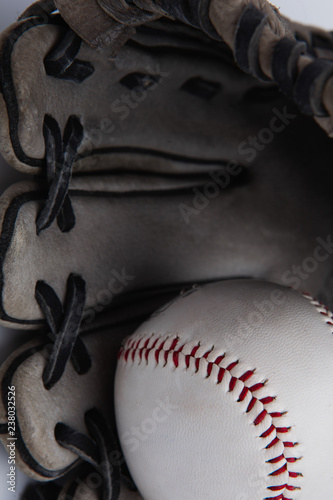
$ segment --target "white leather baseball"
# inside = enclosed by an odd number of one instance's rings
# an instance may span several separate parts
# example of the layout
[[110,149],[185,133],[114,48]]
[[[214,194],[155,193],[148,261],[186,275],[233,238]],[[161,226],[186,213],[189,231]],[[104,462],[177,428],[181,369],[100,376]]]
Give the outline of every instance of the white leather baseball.
[[115,390],[117,421],[122,446],[132,476],[145,500],[314,500],[328,500],[333,498],[333,337],[332,314],[312,298],[278,285],[253,280],[233,280],[196,288],[160,310],[128,339],[119,355]]

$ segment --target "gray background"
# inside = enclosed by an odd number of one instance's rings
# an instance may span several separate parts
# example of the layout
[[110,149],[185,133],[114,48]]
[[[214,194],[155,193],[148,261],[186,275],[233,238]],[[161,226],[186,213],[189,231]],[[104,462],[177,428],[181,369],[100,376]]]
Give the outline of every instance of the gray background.
[[[282,13],[296,20],[309,24],[316,24],[328,29],[333,30],[333,5],[332,0],[280,0],[276,2],[272,1],[276,6],[281,8]],[[0,445],[0,496],[1,500],[10,500],[19,499],[20,494],[26,483],[26,479],[23,475],[18,473],[17,478],[17,490],[16,494],[8,492],[6,483],[7,479],[6,475],[8,471],[7,456],[3,448]],[[31,0],[13,0],[9,2],[5,0],[0,0],[0,31],[6,28],[9,24],[13,22],[26,7],[31,4]],[[0,364],[9,355],[16,346],[29,339],[29,333],[22,333],[5,329],[0,327]],[[23,177],[5,164],[0,156],[0,193],[15,181],[19,180]]]

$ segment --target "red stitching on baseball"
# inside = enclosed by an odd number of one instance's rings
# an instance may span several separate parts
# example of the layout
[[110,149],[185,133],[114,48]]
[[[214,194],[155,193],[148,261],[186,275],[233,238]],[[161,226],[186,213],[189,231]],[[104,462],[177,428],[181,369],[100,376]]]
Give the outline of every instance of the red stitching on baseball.
[[222,382],[225,371],[225,369],[224,368],[220,368],[217,379],[219,385]]
[[267,410],[263,410],[254,421],[254,425],[256,426],[260,424],[263,421],[267,414],[268,413]]
[[218,356],[214,362],[214,364],[219,365],[225,357],[225,355],[221,355],[219,356]]
[[293,472],[289,472],[289,476],[293,478],[297,478],[298,477],[303,475],[301,473]]
[[254,370],[250,370],[252,371],[248,371],[245,373],[238,379],[242,381],[242,382],[246,382],[249,379],[254,375]]
[[250,390],[252,393],[259,390],[263,388],[265,384],[263,383],[258,383],[254,385],[255,386],[250,387]]
[[266,447],[268,449],[274,446],[280,442],[280,439],[277,437],[273,439]]
[[238,360],[234,362],[229,365],[228,366],[226,369],[227,371],[231,372],[234,367],[240,362]]
[[260,398],[260,402],[265,405],[266,405],[274,401],[276,398],[269,396],[261,399]]
[[246,397],[249,391],[249,388],[248,387],[244,387],[242,390],[242,391],[238,399],[238,402],[242,402]]
[[209,378],[211,374],[214,364],[210,362],[209,364],[208,362],[207,371],[207,378]]
[[278,433],[285,433],[289,432],[291,428],[289,427],[277,427],[276,429]]
[[[185,343],[178,349],[176,349],[179,343],[179,337],[172,340],[169,348],[165,348],[166,338],[159,346],[159,339],[156,339],[149,348],[153,335],[145,340],[141,338],[137,341],[129,340],[127,344],[120,350],[118,359],[123,359],[127,364],[131,358],[133,364],[137,353],[141,363],[144,359],[148,365],[149,359],[149,354],[153,352],[156,363],[161,364],[160,354],[163,353],[163,365],[165,366],[170,359],[176,370],[179,366],[180,362],[179,358],[185,346]],[[207,378],[211,377],[214,366],[218,367],[218,372],[216,378],[217,384],[221,384],[227,371],[231,376],[229,384],[229,392],[233,392],[239,380],[244,384],[252,379],[256,370],[249,370],[238,377],[230,373],[239,363],[239,359],[231,363],[225,368],[218,365],[225,359],[225,354],[219,356],[213,361],[207,361],[214,349],[213,347],[201,355],[196,355],[201,346],[199,342],[198,344],[194,346],[189,354],[183,354],[186,368],[190,367],[191,359],[194,363],[195,371],[198,372],[202,361],[206,363]],[[242,403],[250,393],[252,396],[245,413],[250,413],[258,402],[266,407],[275,401],[277,397],[271,396],[267,396],[260,399],[256,398],[254,394],[262,389],[266,386],[267,380],[253,384],[251,387],[245,386],[242,390],[237,401]],[[267,430],[261,433],[260,437],[264,439],[268,437],[275,432],[276,435],[265,448],[270,449],[277,445],[282,444],[284,449],[292,449],[299,444],[289,441],[284,441],[278,436],[281,434],[287,434],[292,428],[283,426],[279,427],[273,422]],[[301,473],[288,470],[288,465],[293,464],[300,459],[286,456],[284,451],[276,457],[266,461],[268,464],[278,464],[285,459],[285,463],[269,474],[272,477],[279,477],[287,472],[290,479],[296,479],[303,475]],[[286,483],[266,488],[272,492],[281,492],[276,496],[270,496],[262,500],[293,500],[290,498],[286,498],[281,490],[294,491],[301,488],[299,487]],[[253,422],[254,426],[259,426],[265,419],[267,415],[276,420],[285,416],[286,412],[269,412],[265,407],[256,417]]]
[[195,357],[196,353],[200,347],[200,344],[199,344],[193,348],[191,353],[190,356],[191,357]]
[[214,348],[213,346],[211,350],[206,352],[203,356],[204,360],[205,358],[206,360],[211,353],[212,351],[213,353]]
[[229,384],[229,390],[231,393],[234,389],[236,385],[238,379],[236,377],[232,377]]
[[[321,302],[314,298],[309,294],[305,292],[301,294],[305,299],[309,300],[312,305],[317,309],[317,311],[320,315],[325,317],[325,322],[329,327],[333,327],[333,315],[331,311],[323,304]],[[331,328],[331,332],[333,333],[333,328]]]
[[[246,411],[247,413],[251,412],[257,401],[257,398],[253,397],[250,402],[248,406]],[[251,388],[249,388],[249,391],[251,391]]]
[[279,418],[285,415],[286,413],[287,412],[281,413],[283,412],[274,412],[270,413],[271,417],[274,418]]
[[260,437],[265,438],[267,437],[274,432],[275,428],[273,424],[272,424],[269,429],[260,435]]
[[279,462],[285,458],[283,454],[277,457],[267,461],[269,463],[274,464]]

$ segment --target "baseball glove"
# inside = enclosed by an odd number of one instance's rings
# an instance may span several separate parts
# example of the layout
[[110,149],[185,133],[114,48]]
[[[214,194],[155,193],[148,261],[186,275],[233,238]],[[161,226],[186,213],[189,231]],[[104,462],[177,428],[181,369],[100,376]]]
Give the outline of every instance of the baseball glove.
[[[0,368],[0,383],[3,388],[0,406],[0,438],[6,448],[9,443],[16,443],[15,463],[31,478],[43,482],[57,479],[71,472],[69,482],[61,494],[70,489],[74,499],[79,499],[91,489],[91,498],[95,499],[97,493],[104,498],[117,498],[122,484],[122,499],[132,500],[132,494],[127,489],[135,489],[128,475],[116,436],[113,402],[113,387],[111,382],[114,378],[117,356],[123,337],[130,335],[151,313],[177,295],[177,290],[158,292],[148,297],[138,298],[130,304],[114,306],[92,322],[88,318],[82,321],[79,336],[70,348],[63,339],[65,331],[63,326],[57,329],[60,319],[50,307],[51,299],[58,300],[51,288],[44,282],[38,282],[36,290],[38,301],[48,317],[49,327],[13,353]],[[47,499],[54,486],[39,488],[39,494]],[[29,488],[26,494],[27,500],[37,493]],[[71,276],[72,288],[77,277]],[[67,316],[67,323],[70,329],[71,323]],[[133,500],[137,499],[137,494],[133,492]],[[11,402],[16,401],[15,409]]]
[[[68,276],[72,273],[80,275],[86,287],[85,312],[91,314],[119,292],[245,276],[264,278],[305,289],[328,302],[331,284],[331,251],[331,204],[329,160],[333,143],[309,118],[302,116],[274,84],[261,82],[238,69],[226,44],[210,38],[199,31],[167,20],[144,24],[113,57],[114,44],[98,51],[79,39],[57,14],[37,14],[44,4],[37,4],[2,36],[1,148],[8,161],[25,172],[39,172],[40,181],[13,186],[3,196],[1,204],[2,233],[1,258],[1,322],[8,326],[36,327],[43,322],[43,315],[35,298],[35,285],[39,279],[46,281],[64,301]],[[321,260],[315,273],[296,270],[317,248]]]
[[[97,370],[94,383],[78,378],[77,352],[89,359],[108,358],[108,341],[97,341],[99,326],[94,337],[99,353],[90,354],[80,332],[105,309],[137,310],[140,321],[181,289],[200,283],[243,277],[258,278],[308,291],[333,308],[331,167],[333,126],[332,115],[333,38],[329,33],[290,22],[265,0],[175,2],[146,0],[130,2],[119,0],[47,0],[34,3],[0,38],[0,150],[9,164],[35,179],[11,186],[0,199],[1,234],[0,239],[0,323],[5,326],[52,332],[52,347],[46,358],[34,352],[23,362],[19,351],[3,366],[1,378],[6,381],[8,367],[15,359],[20,396],[18,428],[22,431],[19,464],[28,475],[39,480],[55,479],[71,471],[78,457],[90,463],[80,475],[83,484],[99,460],[68,440],[54,440],[53,430],[59,420],[64,424],[67,438],[73,435],[91,449],[90,424],[83,419],[90,407],[98,408],[97,427],[114,421],[95,392],[87,393],[83,387],[96,387],[98,379],[112,386],[113,374]],[[113,469],[103,473],[102,498],[116,500],[120,490],[120,479],[113,483]],[[80,406],[68,405],[68,413],[49,410],[75,393],[80,397]],[[75,490],[75,500],[87,494],[69,480],[61,496]],[[5,393],[0,414],[3,434],[8,430]],[[24,382],[31,356],[38,356],[37,369]],[[47,423],[52,446],[37,438],[30,425],[42,436]],[[116,351],[112,319],[109,328],[113,355]],[[29,387],[36,389],[30,405]],[[44,343],[39,337],[32,349]],[[43,418],[38,418],[38,408],[43,408]],[[120,335],[131,333],[124,326]]]

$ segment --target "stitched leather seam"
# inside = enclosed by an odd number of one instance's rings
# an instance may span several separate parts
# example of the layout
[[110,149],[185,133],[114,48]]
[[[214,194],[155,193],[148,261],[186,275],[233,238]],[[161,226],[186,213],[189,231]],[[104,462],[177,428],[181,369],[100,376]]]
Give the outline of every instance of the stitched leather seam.
[[310,302],[315,308],[320,315],[322,319],[330,328],[332,335],[333,333],[333,315],[331,311],[323,304],[311,296],[310,294],[306,293],[302,293],[302,296]]
[[[168,337],[157,337],[153,335],[134,339],[130,338],[119,352],[118,359],[122,359],[127,364],[132,364],[136,361],[148,363],[153,362],[164,367],[170,362],[176,370],[180,364],[181,355],[188,370],[191,363],[195,363],[196,374],[202,366],[202,362],[206,364],[207,378],[211,378],[213,370],[218,369],[216,380],[217,385],[221,384],[227,372],[231,378],[228,385],[228,391],[232,392],[242,384],[243,388],[240,393],[237,402],[240,403],[249,398],[246,414],[252,411],[256,414],[252,424],[256,427],[265,423],[265,419],[269,421],[269,425],[259,436],[264,439],[269,441],[264,449],[276,448],[277,455],[266,462],[277,467],[268,476],[275,478],[287,473],[289,481],[266,487],[270,494],[262,500],[293,500],[289,497],[284,496],[290,492],[301,489],[297,484],[297,479],[303,475],[293,470],[293,466],[299,459],[290,452],[299,444],[287,439],[292,427],[287,427],[282,423],[279,427],[278,420],[283,418],[286,412],[270,412],[269,406],[276,400],[275,396],[256,397],[256,393],[266,386],[267,380],[257,383],[253,383],[255,369],[246,371],[240,376],[235,376],[232,372],[236,366],[240,366],[238,359],[224,367],[220,365],[226,357],[226,353],[218,356],[211,362],[214,346],[201,354],[197,352],[202,349],[200,342],[194,346],[189,354],[182,352],[190,347],[187,343],[181,344],[179,337],[172,338]],[[255,407],[260,404],[260,413]],[[281,454],[281,444],[283,450]]]

